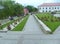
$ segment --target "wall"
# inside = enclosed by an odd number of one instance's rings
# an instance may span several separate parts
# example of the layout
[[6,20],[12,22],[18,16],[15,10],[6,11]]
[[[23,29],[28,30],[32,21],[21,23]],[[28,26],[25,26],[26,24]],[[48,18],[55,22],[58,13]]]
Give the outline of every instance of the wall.
[[[42,6],[44,7],[40,7],[38,8],[39,12],[49,12],[56,11],[60,11],[60,6]],[[46,10],[46,8],[47,8],[47,9]],[[50,8],[50,9],[49,10],[49,8]],[[56,9],[55,10],[55,8],[56,8]]]

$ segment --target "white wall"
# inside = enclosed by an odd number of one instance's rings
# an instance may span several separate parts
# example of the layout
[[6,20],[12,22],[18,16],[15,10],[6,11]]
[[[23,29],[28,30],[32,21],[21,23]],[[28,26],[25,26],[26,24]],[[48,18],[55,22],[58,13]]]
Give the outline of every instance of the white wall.
[[[45,7],[40,7],[38,8],[39,12],[44,12],[42,11],[46,12],[47,10],[47,12],[52,11],[50,12],[55,11],[59,11],[60,10],[60,6],[43,6]],[[44,9],[43,10],[43,8],[44,8]],[[47,9],[46,10],[46,8],[47,8]],[[49,8],[50,8],[50,9],[49,10]],[[56,8],[56,9],[55,10],[55,8]],[[59,8],[59,9],[58,10],[58,8]]]

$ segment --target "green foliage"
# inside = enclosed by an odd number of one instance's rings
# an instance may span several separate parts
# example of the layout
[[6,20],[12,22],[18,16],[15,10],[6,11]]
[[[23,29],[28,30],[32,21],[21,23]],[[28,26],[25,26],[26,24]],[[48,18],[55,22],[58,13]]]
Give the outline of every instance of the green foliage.
[[12,31],[22,31],[24,26],[25,26],[26,23],[29,16],[29,15],[25,17],[23,21],[19,24],[17,24],[19,25],[15,27]]
[[17,3],[17,4],[14,5],[15,10],[15,14],[18,14],[16,15],[21,14],[23,13],[23,6]]
[[51,13],[38,13],[36,16],[48,26],[52,31],[53,33],[60,24],[60,22],[59,18],[52,16]]
[[29,5],[25,7],[30,11],[28,12],[35,12],[39,10],[35,7]]
[[0,19],[2,19],[3,17],[3,19],[8,17],[9,16],[14,16],[19,15],[23,13],[23,6],[20,4],[13,2],[15,1],[8,0],[10,1],[0,1],[1,2],[0,5],[1,5],[5,8],[1,10],[0,11]]
[[60,21],[56,22],[58,21],[54,22],[50,22],[46,21],[47,22],[43,22],[52,30],[53,33],[60,24]]

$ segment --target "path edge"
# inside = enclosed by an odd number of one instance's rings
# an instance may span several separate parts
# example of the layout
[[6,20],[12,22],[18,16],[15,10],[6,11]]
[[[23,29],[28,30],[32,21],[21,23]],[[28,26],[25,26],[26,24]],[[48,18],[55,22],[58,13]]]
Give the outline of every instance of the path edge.
[[50,28],[45,25],[42,21],[38,19],[36,15],[33,15],[36,20],[41,27],[41,28],[43,32],[48,34],[52,34],[52,32]]

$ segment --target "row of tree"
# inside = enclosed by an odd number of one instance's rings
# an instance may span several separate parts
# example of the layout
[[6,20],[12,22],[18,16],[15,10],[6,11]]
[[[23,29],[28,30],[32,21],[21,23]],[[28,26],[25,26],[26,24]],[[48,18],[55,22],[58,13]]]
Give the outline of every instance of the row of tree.
[[28,6],[25,7],[30,11],[28,12],[35,12],[39,10],[36,8],[36,7],[28,5]]
[[[7,0],[9,1],[6,0],[4,1],[0,1],[0,6],[3,6],[5,8],[1,9],[0,10],[0,19],[3,19],[8,17],[9,16],[18,16],[24,13],[23,9],[24,11],[24,6],[20,5],[22,4],[16,3],[14,2],[16,1]],[[33,12],[37,11],[37,8],[36,8],[32,6],[27,5],[29,6],[26,6],[26,8],[30,11],[28,12]]]
[[14,1],[8,0],[10,1],[0,1],[0,5],[4,7],[3,9],[0,9],[0,19],[3,18],[7,18],[9,16],[15,16],[23,13],[23,8],[24,8],[21,4],[17,3],[14,2]]

